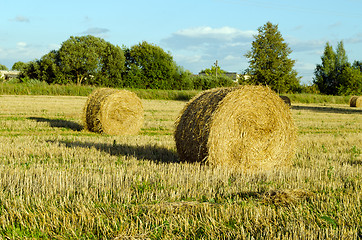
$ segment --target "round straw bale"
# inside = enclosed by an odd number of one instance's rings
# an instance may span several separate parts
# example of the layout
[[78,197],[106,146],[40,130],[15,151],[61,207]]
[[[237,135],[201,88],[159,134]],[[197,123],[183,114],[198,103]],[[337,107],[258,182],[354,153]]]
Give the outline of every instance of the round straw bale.
[[349,101],[350,107],[362,107],[362,96],[352,96]]
[[294,154],[296,131],[290,109],[277,94],[268,87],[256,86],[245,86],[238,88],[225,88],[206,91],[193,98],[185,107],[176,121],[175,139],[177,151],[182,161],[195,162],[205,162],[211,165],[226,165],[245,170],[269,170],[275,167],[289,165],[291,159]]
[[86,129],[93,132],[109,134],[110,135],[121,135],[136,134],[140,129],[143,122],[143,108],[142,103],[135,93],[129,91],[106,88],[101,88],[92,92],[88,98],[84,108],[83,118],[84,124]]
[[279,96],[285,103],[286,104],[290,107],[291,106],[291,102],[290,98],[286,96],[281,95]]

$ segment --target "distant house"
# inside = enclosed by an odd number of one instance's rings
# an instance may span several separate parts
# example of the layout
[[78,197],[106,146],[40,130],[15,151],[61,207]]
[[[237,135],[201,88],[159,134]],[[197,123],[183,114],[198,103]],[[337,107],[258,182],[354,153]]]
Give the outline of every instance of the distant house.
[[249,75],[241,75],[240,73],[239,78],[239,79],[244,81],[249,79],[252,77]]
[[19,77],[21,72],[19,71],[10,71],[0,70],[0,78],[2,78],[6,80],[17,78]]
[[237,81],[238,79],[238,74],[235,72],[226,72],[223,74],[230,78],[234,81]]

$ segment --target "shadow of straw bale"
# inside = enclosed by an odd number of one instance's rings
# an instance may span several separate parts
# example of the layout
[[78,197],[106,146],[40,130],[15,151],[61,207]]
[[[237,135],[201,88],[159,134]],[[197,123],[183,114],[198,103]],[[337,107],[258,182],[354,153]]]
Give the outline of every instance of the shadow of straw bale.
[[50,127],[62,128],[66,128],[75,131],[81,131],[83,128],[83,126],[75,122],[59,119],[51,119],[39,117],[29,117],[28,119],[37,121],[38,122],[44,122],[49,123]]
[[288,205],[293,204],[301,200],[305,200],[311,198],[314,194],[311,192],[307,190],[299,189],[282,189],[280,190],[275,190],[269,191],[264,193],[262,197],[262,202],[265,204],[271,204],[279,206],[284,206]]
[[291,108],[294,110],[302,110],[318,112],[325,113],[333,113],[350,114],[354,114],[358,113],[362,114],[362,109],[344,108],[325,107],[323,106],[292,106]]
[[100,143],[87,142],[71,141],[73,142],[67,141],[59,141],[59,144],[63,144],[69,148],[84,148],[89,149],[94,148],[100,151],[108,153],[113,156],[129,156],[134,157],[140,160],[150,160],[157,163],[172,163],[179,162],[178,156],[176,152],[166,148],[155,145],[135,146],[127,144],[120,144],[112,143],[114,144]]

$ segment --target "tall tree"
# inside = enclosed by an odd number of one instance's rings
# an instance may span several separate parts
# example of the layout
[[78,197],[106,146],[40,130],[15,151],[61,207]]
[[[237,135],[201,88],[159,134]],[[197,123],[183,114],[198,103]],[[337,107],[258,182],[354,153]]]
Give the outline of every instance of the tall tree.
[[324,52],[321,58],[322,63],[316,65],[314,82],[318,87],[321,93],[334,95],[359,94],[361,91],[361,72],[358,66],[358,62],[355,62],[353,66],[348,62],[348,58],[344,46],[343,41],[340,41],[337,46],[336,53],[331,46],[327,41]]
[[341,95],[362,95],[362,73],[359,68],[348,66],[350,65],[344,65],[346,66],[342,69],[341,74],[338,79],[339,79],[340,83],[338,87],[338,94]]
[[12,70],[23,71],[26,67],[27,64],[23,62],[19,61],[17,62],[15,62],[12,67]]
[[337,46],[336,53],[336,66],[337,70],[342,70],[345,65],[348,64],[349,64],[348,59],[346,52],[344,48],[344,44],[343,41],[340,41]]
[[227,71],[222,70],[219,66],[212,65],[211,68],[207,68],[201,71],[200,73],[203,73],[207,75],[208,76],[215,76],[222,75]]
[[338,90],[335,73],[336,65],[336,54],[334,51],[332,46],[327,42],[325,47],[324,52],[321,58],[322,62],[322,64],[318,64],[316,65],[314,82],[318,87],[321,93],[330,94],[336,94]]
[[0,70],[8,70],[8,68],[4,65],[0,64]]
[[247,73],[250,77],[249,82],[256,84],[269,85],[274,91],[283,92],[290,91],[299,85],[299,78],[296,71],[293,69],[295,62],[288,57],[292,51],[284,41],[284,39],[278,29],[278,25],[274,25],[270,22],[268,22],[263,26],[258,28],[258,33],[255,37],[255,39],[252,43],[252,49],[244,55],[249,59],[249,66]]
[[172,85],[173,77],[176,71],[176,66],[170,53],[165,52],[161,47],[143,41],[143,42],[133,46],[129,49],[125,49],[126,63],[126,70],[127,80],[130,87],[134,87],[154,89],[171,89]]
[[355,68],[360,70],[362,74],[362,61],[356,61],[358,60],[354,61],[353,66]]
[[[95,83],[102,84],[102,78],[107,78],[107,84],[105,85],[119,85],[121,74],[124,68],[124,61],[125,61],[123,52],[120,47],[111,45],[102,39],[89,35],[88,36],[72,37],[63,43],[58,53],[59,69],[66,77],[71,79],[79,85],[86,81],[86,83]],[[119,84],[115,84],[114,81],[118,83]]]

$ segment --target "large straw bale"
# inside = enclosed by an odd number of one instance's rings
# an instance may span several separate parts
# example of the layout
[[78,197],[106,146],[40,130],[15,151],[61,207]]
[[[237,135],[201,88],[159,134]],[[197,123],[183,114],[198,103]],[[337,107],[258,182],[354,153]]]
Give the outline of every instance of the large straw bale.
[[349,105],[350,103],[350,107],[362,107],[362,96],[353,96],[350,98]]
[[178,153],[182,161],[197,162],[205,162],[211,165],[226,165],[245,170],[268,170],[278,166],[289,165],[290,161],[294,154],[296,135],[296,131],[290,109],[277,94],[268,87],[256,86],[245,86],[238,88],[229,88],[215,89],[203,92],[191,100],[185,107],[176,121],[175,141]]
[[143,108],[142,103],[135,93],[129,91],[106,88],[101,88],[92,92],[88,98],[84,108],[83,118],[84,118],[85,129],[93,132],[109,134],[110,135],[121,135],[136,134],[140,129],[143,123]]

